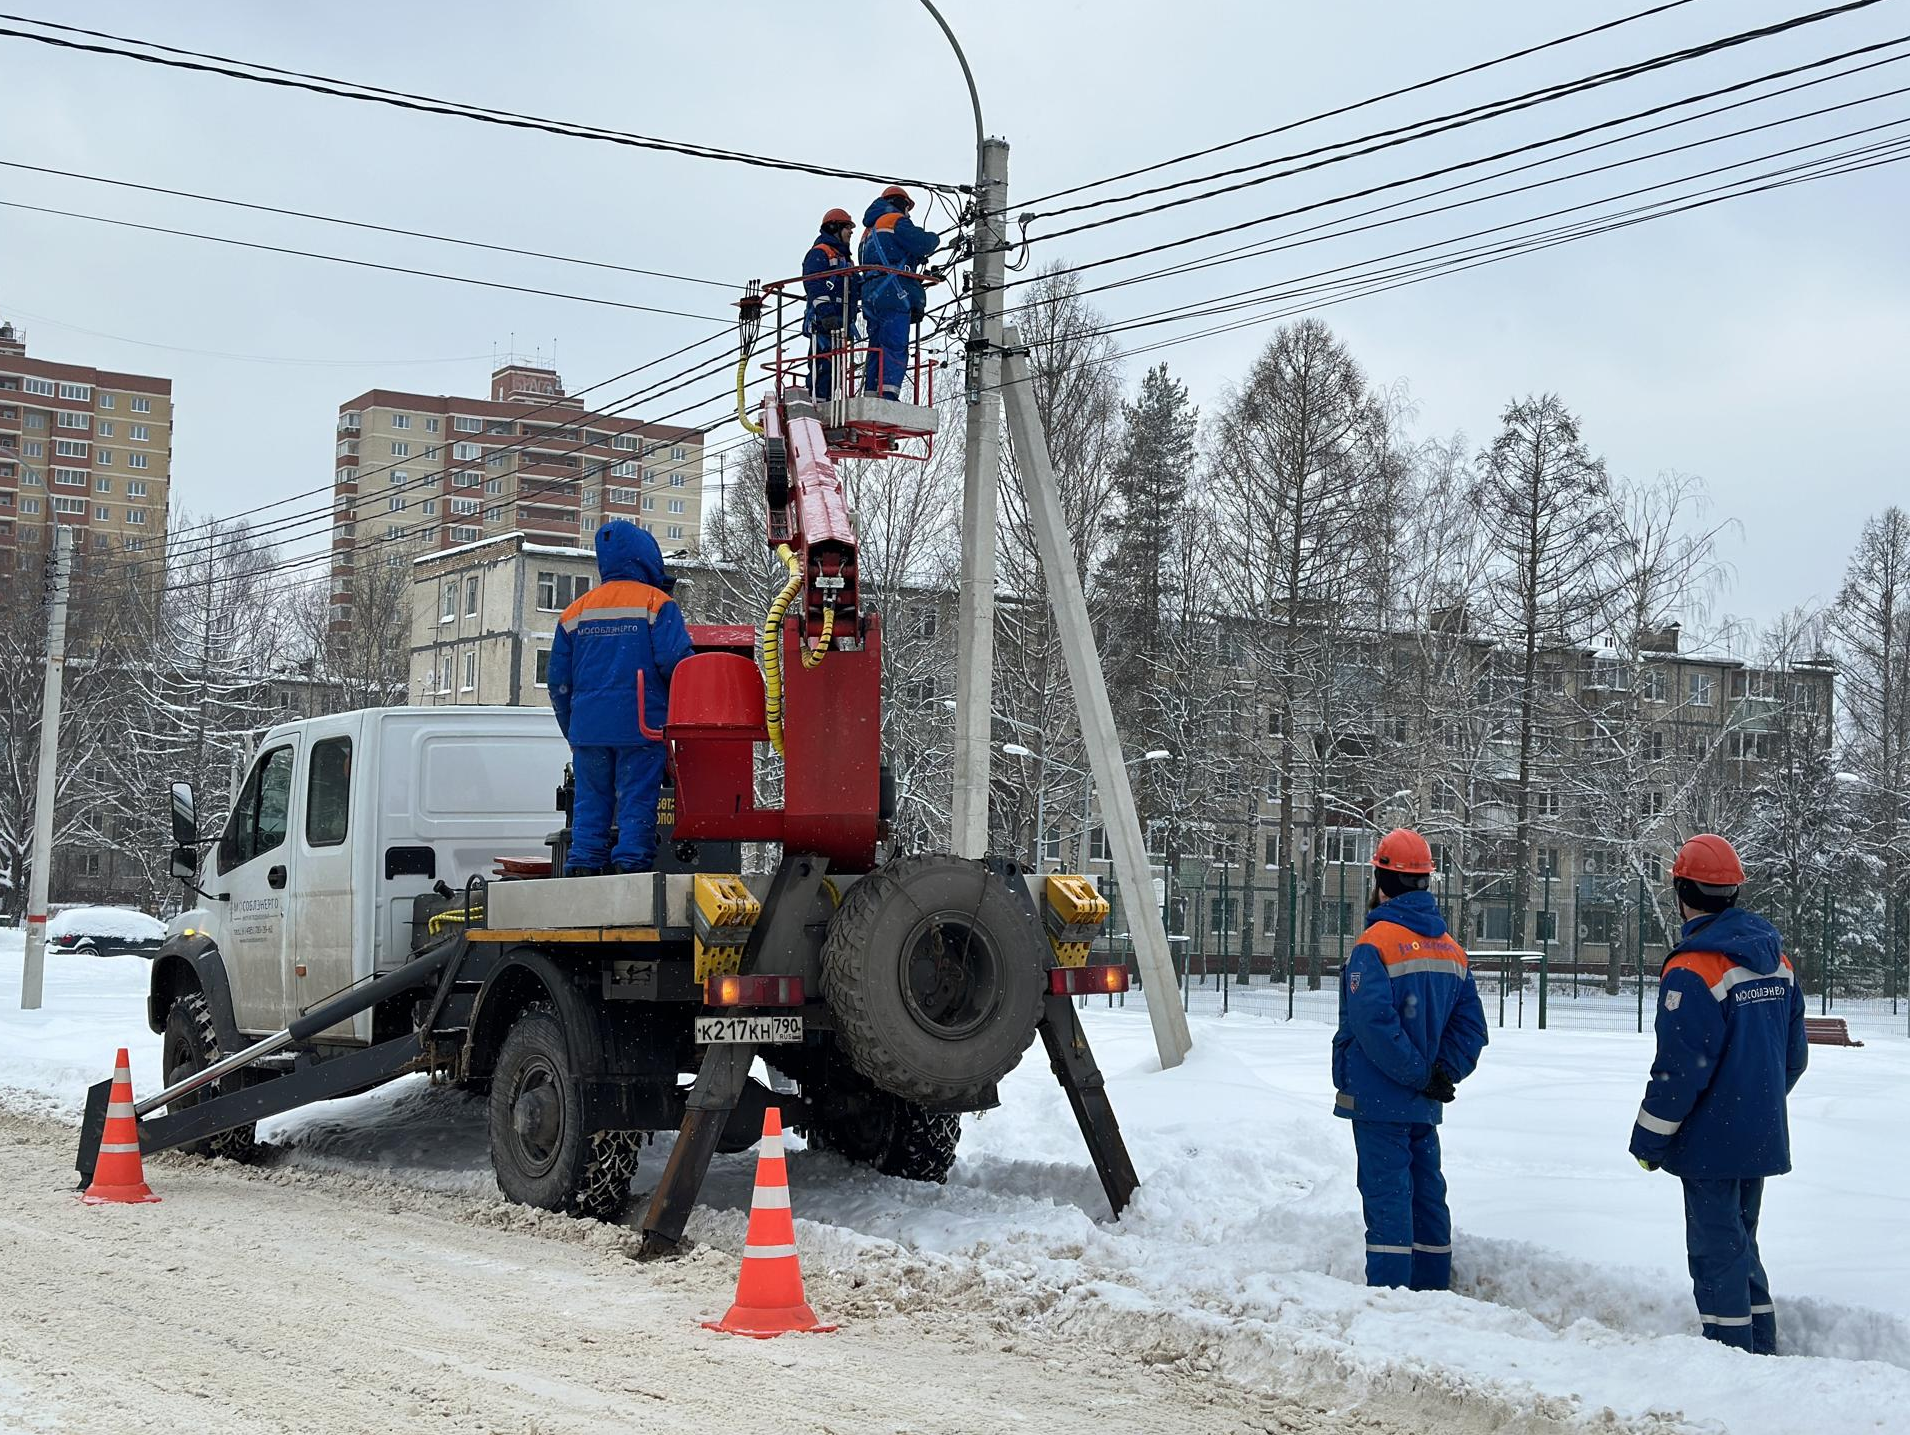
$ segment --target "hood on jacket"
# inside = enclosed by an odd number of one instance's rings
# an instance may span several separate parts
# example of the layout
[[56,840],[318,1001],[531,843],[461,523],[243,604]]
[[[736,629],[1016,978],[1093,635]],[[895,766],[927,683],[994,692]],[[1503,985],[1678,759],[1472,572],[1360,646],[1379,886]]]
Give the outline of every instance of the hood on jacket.
[[1423,937],[1436,938],[1447,934],[1447,926],[1430,891],[1419,890],[1405,892],[1382,903],[1368,913],[1367,922],[1387,921],[1404,927]]
[[904,212],[900,203],[892,198],[877,198],[866,210],[863,219],[864,228],[872,228],[883,215],[893,212]]
[[826,232],[819,231],[811,247],[821,247],[849,256],[846,262],[853,262],[852,256],[854,247],[852,235],[849,241],[841,241]]
[[603,581],[636,581],[649,584],[667,593],[674,587],[674,580],[665,570],[659,545],[651,533],[627,519],[613,519],[601,525],[595,536],[598,570]]
[[1762,976],[1777,972],[1782,946],[1781,935],[1767,920],[1748,910],[1732,907],[1715,914],[1705,914],[1684,923],[1679,943],[1667,957],[1683,952],[1717,952],[1730,957],[1738,964]]

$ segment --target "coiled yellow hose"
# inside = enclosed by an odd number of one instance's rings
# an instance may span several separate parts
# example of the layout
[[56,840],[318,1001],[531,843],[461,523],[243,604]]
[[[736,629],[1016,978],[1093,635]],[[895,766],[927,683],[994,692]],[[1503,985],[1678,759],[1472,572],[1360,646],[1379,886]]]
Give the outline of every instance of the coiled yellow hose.
[[[762,632],[762,644],[766,699],[766,725],[772,747],[780,755],[784,750],[783,723],[783,679],[782,628],[788,607],[802,590],[803,577],[800,563],[786,543],[776,549],[776,556],[786,564],[790,576],[768,608]],[[803,667],[811,669],[821,665],[832,641],[835,614],[833,607],[824,607],[820,633],[811,646],[800,650]]]

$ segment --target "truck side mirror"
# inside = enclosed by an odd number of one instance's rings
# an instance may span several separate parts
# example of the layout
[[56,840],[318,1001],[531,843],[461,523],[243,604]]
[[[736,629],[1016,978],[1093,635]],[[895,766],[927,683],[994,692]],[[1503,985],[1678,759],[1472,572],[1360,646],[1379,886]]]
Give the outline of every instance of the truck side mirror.
[[180,845],[173,848],[170,855],[170,875],[188,883],[197,882],[199,862],[196,847],[189,845]]
[[[198,837],[194,792],[190,783],[176,782],[171,785],[171,825],[173,842],[179,848],[196,849]],[[176,853],[173,860],[174,875],[178,875],[178,859]],[[196,875],[196,860],[193,875]]]

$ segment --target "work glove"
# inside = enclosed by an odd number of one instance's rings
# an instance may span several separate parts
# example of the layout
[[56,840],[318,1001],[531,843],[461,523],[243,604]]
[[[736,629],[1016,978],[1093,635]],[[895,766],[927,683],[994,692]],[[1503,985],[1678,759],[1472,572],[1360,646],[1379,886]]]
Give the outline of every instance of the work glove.
[[1658,1163],[1654,1162],[1642,1157],[1638,1157],[1637,1160],[1639,1166],[1648,1173],[1653,1173],[1660,1169]]
[[818,316],[815,326],[818,333],[831,334],[838,332],[842,327],[842,317],[838,314]]
[[1448,1104],[1456,1099],[1455,1083],[1443,1066],[1436,1064],[1425,1086],[1421,1088],[1420,1094],[1429,1097],[1442,1104]]

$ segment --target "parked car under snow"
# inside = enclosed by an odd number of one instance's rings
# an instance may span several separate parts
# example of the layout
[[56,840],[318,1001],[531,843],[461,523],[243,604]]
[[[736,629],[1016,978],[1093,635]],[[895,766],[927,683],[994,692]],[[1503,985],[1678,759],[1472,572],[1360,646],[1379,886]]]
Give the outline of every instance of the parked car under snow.
[[130,908],[82,906],[59,911],[48,919],[47,946],[54,951],[83,955],[151,955],[165,938],[165,925],[145,913]]

